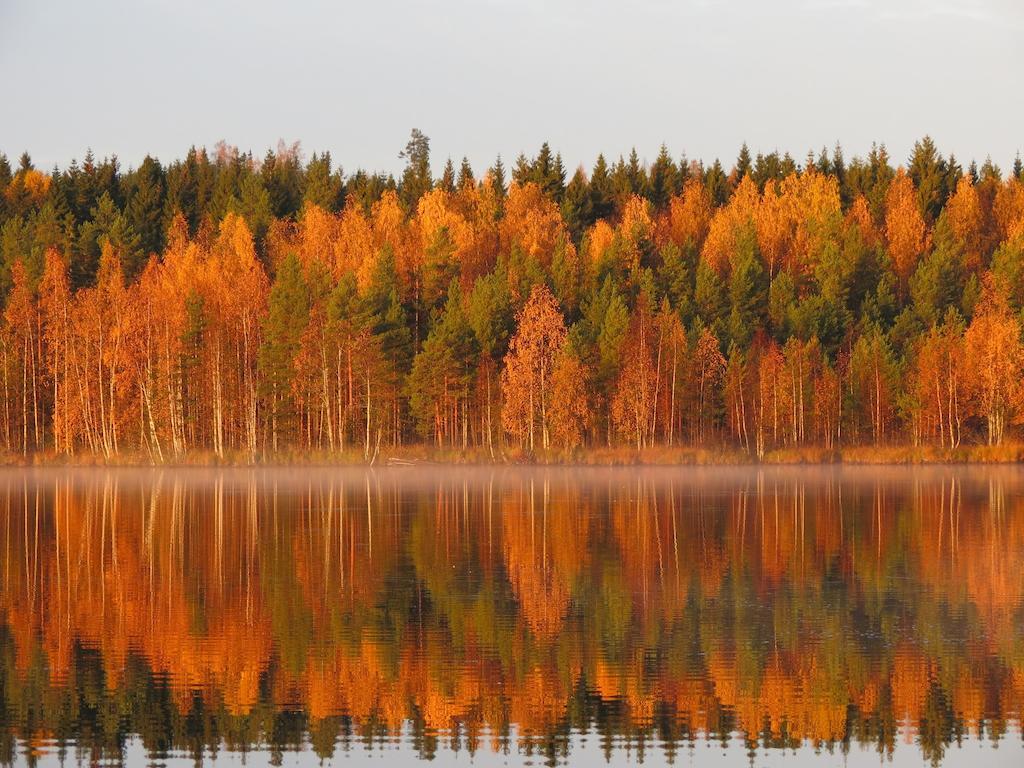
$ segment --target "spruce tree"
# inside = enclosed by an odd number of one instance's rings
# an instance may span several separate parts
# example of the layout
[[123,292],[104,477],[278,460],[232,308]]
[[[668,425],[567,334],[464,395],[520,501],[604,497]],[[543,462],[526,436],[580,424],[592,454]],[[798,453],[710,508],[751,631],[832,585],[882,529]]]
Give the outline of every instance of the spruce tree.
[[730,187],[728,178],[720,162],[717,157],[710,169],[708,169],[705,175],[705,184],[715,206],[722,206],[727,202],[730,196]]
[[332,173],[332,164],[330,152],[326,152],[322,155],[313,154],[307,166],[303,180],[303,204],[311,204],[316,205],[328,212],[332,212],[340,208],[342,203],[341,196],[342,181],[339,174]]
[[561,211],[564,222],[574,242],[579,245],[585,231],[593,222],[593,206],[588,182],[581,166],[576,171],[569,183],[562,198]]
[[746,228],[737,240],[735,261],[731,271],[729,285],[730,313],[729,318],[729,334],[731,342],[746,351],[755,331],[763,325],[766,308],[767,278],[757,244],[756,235],[752,228]]
[[268,407],[272,448],[277,451],[282,440],[292,435],[297,425],[292,421],[295,413],[293,383],[296,373],[294,362],[301,345],[302,336],[309,322],[309,297],[300,262],[294,253],[289,253],[281,263],[270,291],[267,313],[263,326],[264,339],[259,354],[262,394]]
[[733,182],[734,187],[739,184],[746,175],[752,171],[752,164],[750,152],[747,143],[744,141],[739,152],[732,174]]
[[934,222],[943,207],[950,192],[948,185],[946,162],[938,152],[932,139],[926,135],[923,139],[915,143],[913,151],[908,161],[908,172],[915,185],[921,210],[928,223]]
[[454,193],[456,188],[455,172],[452,160],[448,158],[444,167],[441,178],[438,182],[438,187],[442,190],[450,194]]
[[458,189],[463,189],[470,185],[475,184],[474,174],[473,173],[472,168],[467,158],[464,156],[461,162],[457,182]]
[[716,271],[708,263],[706,259],[700,259],[697,266],[695,282],[694,299],[696,312],[704,327],[710,329],[721,341],[725,336],[725,321],[728,310],[728,298],[726,294],[726,288]]
[[679,192],[680,188],[678,182],[678,171],[665,145],[662,144],[657,158],[651,169],[650,178],[650,198],[656,210],[664,210],[668,205],[671,198]]
[[970,291],[969,281],[963,249],[955,235],[944,211],[936,222],[933,232],[933,247],[920,262],[910,280],[910,293],[915,313],[925,327],[940,322],[950,307],[962,312],[965,289]]
[[603,154],[599,154],[590,177],[589,189],[591,202],[592,217],[594,221],[609,218],[614,210],[614,192],[606,161]]
[[499,153],[496,159],[495,163],[489,171],[490,183],[493,190],[499,200],[504,200],[507,192],[505,168]]
[[145,255],[162,252],[164,236],[164,185],[163,170],[159,162],[147,155],[134,175],[133,184],[128,191],[127,218],[139,239],[140,246]]

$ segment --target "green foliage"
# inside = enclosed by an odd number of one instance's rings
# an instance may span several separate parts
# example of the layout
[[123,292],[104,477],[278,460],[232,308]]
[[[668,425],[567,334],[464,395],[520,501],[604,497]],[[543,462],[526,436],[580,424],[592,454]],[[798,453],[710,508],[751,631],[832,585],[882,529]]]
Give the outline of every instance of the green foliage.
[[747,229],[739,239],[729,282],[729,297],[730,309],[728,329],[731,343],[745,349],[756,331],[764,322],[767,305],[767,276],[763,266],[755,235],[752,229]]
[[162,252],[164,245],[164,199],[165,193],[164,172],[159,162],[147,155],[142,164],[132,178],[133,184],[128,188],[126,214],[129,223],[139,238],[139,244],[144,258],[150,254]]
[[910,280],[910,292],[915,312],[925,326],[934,325],[945,315],[948,308],[955,308],[963,312],[963,299],[968,277],[963,250],[954,235],[944,213],[936,223],[933,235],[934,245],[930,252],[922,259]]
[[398,282],[393,251],[386,246],[380,253],[373,276],[361,303],[361,325],[369,329],[380,345],[381,352],[395,374],[402,374],[409,370],[413,353],[413,341],[406,313],[401,303],[397,289]]
[[263,395],[269,403],[271,419],[275,421],[274,433],[275,437],[286,429],[284,421],[295,410],[289,406],[295,400],[292,385],[296,375],[294,362],[300,347],[302,336],[309,322],[310,305],[308,288],[303,277],[301,264],[295,254],[289,254],[282,262],[270,291],[267,316],[264,322],[264,341],[259,353],[259,363],[262,374]]
[[488,355],[493,361],[503,358],[515,325],[515,317],[506,273],[497,270],[477,279],[469,296],[468,309],[468,320],[482,354]]
[[398,156],[406,160],[406,165],[399,186],[399,194],[402,201],[408,211],[414,211],[421,196],[431,189],[433,185],[430,166],[430,139],[417,129],[413,128],[408,142],[404,150]]
[[475,363],[479,356],[479,349],[474,331],[464,311],[462,295],[457,281],[453,281],[449,289],[447,302],[435,322],[420,352],[415,356],[407,382],[410,409],[420,434],[428,438],[435,428],[440,408],[467,397],[474,377]]
[[623,295],[613,280],[609,277],[602,282],[601,288],[592,295],[584,307],[582,320],[573,328],[573,341],[584,354],[584,358],[594,372],[599,386],[606,386],[617,374],[624,342],[629,328],[630,314]]
[[145,256],[140,244],[140,239],[129,221],[119,210],[109,193],[104,192],[91,214],[91,218],[80,227],[74,257],[71,262],[72,283],[77,287],[91,284],[98,268],[103,241],[108,241],[120,258],[125,273],[129,276],[135,276],[143,265]]
[[228,209],[244,218],[256,243],[262,243],[273,219],[273,210],[269,193],[260,175],[248,171],[242,178],[239,186],[238,195],[229,202]]
[[660,294],[668,299],[671,305],[684,321],[688,323],[694,314],[694,292],[696,264],[699,257],[694,246],[689,243],[683,248],[671,243],[661,250],[655,285]]
[[710,266],[705,259],[700,259],[697,266],[694,297],[696,312],[705,327],[710,328],[721,341],[724,337],[726,317],[729,310],[729,299],[726,292],[726,287],[714,268]]
[[587,181],[583,169],[579,168],[574,174],[565,190],[561,204],[561,211],[563,219],[574,243],[579,244],[587,227],[592,224],[594,207]]
[[326,152],[321,155],[313,154],[307,166],[303,182],[303,203],[316,205],[327,211],[334,211],[341,207],[342,203],[341,194],[343,187],[343,181],[340,173],[333,173],[330,152]]

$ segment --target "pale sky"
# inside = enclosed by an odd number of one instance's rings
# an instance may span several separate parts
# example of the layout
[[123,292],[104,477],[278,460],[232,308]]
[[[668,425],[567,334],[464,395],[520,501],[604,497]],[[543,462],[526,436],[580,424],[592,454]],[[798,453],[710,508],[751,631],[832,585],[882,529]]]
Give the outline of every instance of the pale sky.
[[562,154],[568,168],[592,164],[598,152],[617,157],[634,147],[650,162],[664,141],[673,154],[731,163],[744,139],[754,152],[780,149],[802,160],[808,150],[841,141],[848,159],[881,141],[901,163],[915,140],[927,133],[964,163],[990,155],[1005,171],[1024,146],[1024,0],[405,0],[295,0],[273,3],[262,0],[0,0],[0,72],[4,72],[0,119],[0,147],[14,162],[25,148],[43,169],[82,157],[89,146],[98,157],[116,153],[127,167],[151,153],[166,161],[183,156],[191,144],[213,146],[219,139],[261,155],[279,141],[301,141],[305,154],[325,149],[349,172],[357,167],[398,172],[404,163],[397,156],[414,126],[430,136],[435,170],[465,154],[479,173],[501,153],[509,166],[521,150],[532,156],[545,139]]

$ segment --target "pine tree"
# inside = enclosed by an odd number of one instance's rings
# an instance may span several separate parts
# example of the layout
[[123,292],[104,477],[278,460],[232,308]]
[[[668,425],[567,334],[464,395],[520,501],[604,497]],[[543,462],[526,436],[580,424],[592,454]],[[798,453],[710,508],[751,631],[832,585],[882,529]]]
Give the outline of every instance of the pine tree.
[[399,153],[399,158],[405,159],[406,165],[399,186],[399,194],[403,204],[408,211],[414,211],[421,196],[431,189],[433,185],[430,164],[430,139],[419,130],[413,127],[408,141],[404,150]]

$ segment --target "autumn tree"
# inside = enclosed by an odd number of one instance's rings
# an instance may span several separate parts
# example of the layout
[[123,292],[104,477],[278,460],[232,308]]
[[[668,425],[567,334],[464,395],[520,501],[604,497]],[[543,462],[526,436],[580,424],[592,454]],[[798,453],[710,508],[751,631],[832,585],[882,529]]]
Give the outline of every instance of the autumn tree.
[[502,422],[505,430],[534,452],[537,441],[535,433],[540,432],[540,444],[546,451],[550,446],[549,412],[552,393],[552,374],[556,357],[565,343],[566,331],[563,319],[553,295],[544,285],[535,286],[517,319],[517,330],[511,341],[501,380],[503,400]]
[[1003,286],[990,279],[986,284],[972,320],[965,333],[964,345],[973,401],[977,410],[985,419],[988,445],[997,445],[1002,442],[1006,427],[1014,419],[1020,406],[1021,378],[1024,351],[1021,344],[1020,322],[1009,310]]
[[926,226],[920,211],[912,180],[901,168],[889,187],[886,198],[885,228],[889,254],[902,285],[906,285],[926,247]]

